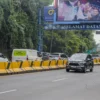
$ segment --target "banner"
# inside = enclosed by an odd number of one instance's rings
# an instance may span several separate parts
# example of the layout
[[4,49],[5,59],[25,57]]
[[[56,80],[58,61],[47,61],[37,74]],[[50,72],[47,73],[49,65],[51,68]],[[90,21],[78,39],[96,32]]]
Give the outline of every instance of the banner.
[[95,22],[95,23],[99,21],[100,21],[100,0],[58,0],[58,5],[57,10],[58,8],[57,13],[57,21],[67,21],[65,22],[73,21],[74,24],[74,21],[79,21],[80,23],[84,23],[93,22],[91,23]]
[[49,24],[45,24],[44,27],[45,30],[91,30],[89,29],[94,30],[99,30],[100,29],[100,25],[98,24],[99,25],[95,24],[79,24],[73,25],[75,24],[71,25],[65,25],[67,24],[63,25],[57,24],[53,24],[47,23]]

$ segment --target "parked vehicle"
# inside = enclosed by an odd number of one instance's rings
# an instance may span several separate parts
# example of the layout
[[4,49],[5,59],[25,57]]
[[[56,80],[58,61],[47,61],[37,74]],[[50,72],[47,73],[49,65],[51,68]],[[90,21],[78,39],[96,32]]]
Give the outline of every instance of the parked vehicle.
[[100,58],[100,54],[92,54],[93,59]]
[[66,71],[69,72],[71,70],[79,70],[85,73],[86,73],[87,69],[90,70],[91,73],[93,70],[94,65],[92,56],[88,54],[82,53],[77,53],[75,55],[74,53],[71,57],[70,56],[69,63],[66,67]]
[[50,59],[55,60],[63,60],[68,59],[68,56],[66,54],[62,53],[53,53],[50,55]]
[[10,61],[6,58],[8,57],[5,57],[1,52],[0,54],[0,62],[7,62]]
[[44,52],[42,52],[42,60],[49,60],[50,53]]
[[37,60],[41,60],[41,58],[37,50],[29,49],[14,49],[12,53],[12,61],[19,61],[30,60],[34,60],[32,61]]

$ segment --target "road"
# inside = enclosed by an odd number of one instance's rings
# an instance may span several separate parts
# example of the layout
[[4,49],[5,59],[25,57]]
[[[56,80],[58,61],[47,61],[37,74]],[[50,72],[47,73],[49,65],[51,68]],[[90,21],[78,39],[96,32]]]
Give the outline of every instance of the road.
[[63,70],[59,70],[49,71],[44,72],[30,73],[14,75],[4,76],[0,76],[0,100],[100,100],[100,66],[96,66],[93,73],[87,72],[86,74],[78,72],[71,72],[67,73],[63,68]]

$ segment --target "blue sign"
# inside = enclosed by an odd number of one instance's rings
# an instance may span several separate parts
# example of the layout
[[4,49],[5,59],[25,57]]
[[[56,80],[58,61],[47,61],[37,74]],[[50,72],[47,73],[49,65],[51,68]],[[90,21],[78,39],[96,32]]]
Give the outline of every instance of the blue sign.
[[44,21],[53,21],[54,17],[55,8],[52,6],[47,6],[45,7],[44,8]]
[[95,30],[99,29],[98,30],[100,29],[100,24],[74,24],[76,25],[72,24],[74,25],[69,25],[65,24],[65,25],[56,24],[52,24],[48,23],[49,24],[45,24],[44,27],[45,30],[85,30],[90,29]]

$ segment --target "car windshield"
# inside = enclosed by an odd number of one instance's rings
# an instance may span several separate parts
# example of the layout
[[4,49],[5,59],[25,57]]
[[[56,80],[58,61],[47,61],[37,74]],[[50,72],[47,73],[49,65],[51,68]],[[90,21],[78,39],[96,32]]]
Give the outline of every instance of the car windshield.
[[69,60],[85,60],[87,56],[86,54],[75,54],[71,56]]

